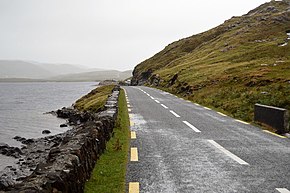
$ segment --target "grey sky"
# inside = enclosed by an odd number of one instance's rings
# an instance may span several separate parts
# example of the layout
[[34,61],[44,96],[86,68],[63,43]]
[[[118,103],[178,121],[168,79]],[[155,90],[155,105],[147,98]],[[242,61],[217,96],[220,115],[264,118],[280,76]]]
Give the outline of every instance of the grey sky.
[[220,24],[233,16],[239,16],[267,1],[265,0],[153,0],[0,0],[0,59],[14,59],[53,63],[64,63],[77,64],[99,68],[126,70],[131,69],[137,64],[150,57],[170,43],[179,39],[207,30]]

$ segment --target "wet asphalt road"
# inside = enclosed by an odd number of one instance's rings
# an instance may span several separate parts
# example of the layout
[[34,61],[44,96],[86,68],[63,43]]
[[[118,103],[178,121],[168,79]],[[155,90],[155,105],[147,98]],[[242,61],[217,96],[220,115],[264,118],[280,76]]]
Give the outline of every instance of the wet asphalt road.
[[290,193],[290,139],[282,138],[265,132],[259,128],[244,123],[214,111],[176,97],[168,93],[156,89],[145,87],[124,87],[128,96],[131,124],[131,131],[136,131],[136,139],[131,139],[131,147],[136,147],[138,152],[138,161],[129,161],[126,179],[128,192],[138,192],[136,188],[129,189],[130,182],[138,182],[140,192],[158,193],[162,192],[169,193],[173,192],[220,193],[248,192],[255,193]]

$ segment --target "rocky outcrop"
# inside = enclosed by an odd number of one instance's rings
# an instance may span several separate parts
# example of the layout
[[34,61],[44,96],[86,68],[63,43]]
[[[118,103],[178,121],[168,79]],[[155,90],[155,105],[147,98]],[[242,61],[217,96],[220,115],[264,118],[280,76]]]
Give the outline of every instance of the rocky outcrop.
[[[0,175],[0,192],[8,192],[12,193],[16,192],[49,193],[80,193],[84,191],[84,184],[89,177],[99,156],[103,153],[106,147],[106,143],[110,138],[115,122],[118,110],[118,105],[119,87],[116,87],[106,103],[106,110],[96,114],[92,114],[88,112],[79,112],[72,108],[64,108],[55,112],[60,117],[64,117],[68,120],[68,124],[73,125],[73,128],[64,133],[53,136],[49,136],[37,139],[27,139],[19,137],[14,138],[26,145],[19,151],[20,156],[18,162],[15,166],[7,167]],[[9,148],[9,146],[2,144],[3,148]]]

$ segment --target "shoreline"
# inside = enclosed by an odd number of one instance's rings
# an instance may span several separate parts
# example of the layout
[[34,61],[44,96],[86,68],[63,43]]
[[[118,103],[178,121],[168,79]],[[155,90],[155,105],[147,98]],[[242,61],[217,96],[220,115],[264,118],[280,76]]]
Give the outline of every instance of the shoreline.
[[[55,113],[58,118],[62,118],[67,120],[67,124],[72,127],[72,128],[60,134],[33,139],[26,139],[18,136],[14,137],[15,140],[20,141],[23,145],[21,148],[13,147],[3,144],[0,145],[0,154],[4,148],[6,154],[16,159],[16,163],[14,165],[6,167],[0,173],[0,191],[11,191],[15,189],[31,188],[33,184],[41,183],[36,179],[41,178],[46,178],[49,173],[59,172],[59,168],[70,168],[72,163],[81,161],[84,157],[84,162],[91,167],[85,167],[86,175],[82,174],[83,181],[90,175],[90,171],[93,167],[95,162],[99,156],[104,150],[106,146],[106,141],[109,140],[114,124],[116,118],[117,108],[117,103],[119,92],[119,88],[115,88],[111,96],[107,101],[106,110],[96,113],[81,112],[73,108],[63,108],[51,113]],[[78,153],[85,150],[91,151],[91,155],[79,155]],[[65,172],[71,171],[70,169],[64,169],[60,171]],[[55,178],[64,174],[59,173],[59,175],[55,175]],[[51,180],[50,178],[43,180],[47,182]],[[79,188],[74,191],[81,191]],[[70,164],[65,161],[70,160]],[[34,183],[28,183],[34,180]]]

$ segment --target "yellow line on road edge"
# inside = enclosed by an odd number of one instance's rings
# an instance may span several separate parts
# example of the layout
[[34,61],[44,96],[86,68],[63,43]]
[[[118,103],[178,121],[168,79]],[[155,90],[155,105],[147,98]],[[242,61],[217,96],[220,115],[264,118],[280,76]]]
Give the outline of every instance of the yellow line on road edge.
[[131,131],[131,139],[136,139],[136,132],[135,131]]
[[131,156],[130,161],[138,161],[138,152],[137,148],[131,148]]
[[228,116],[220,112],[216,112],[219,114],[223,116]]
[[262,130],[265,132],[273,135],[281,138],[287,138],[287,137],[274,133],[267,130]]
[[249,123],[236,119],[236,121],[241,123],[249,125],[251,123]]
[[139,182],[130,182],[129,185],[129,193],[139,193],[140,189],[139,191]]
[[130,126],[134,126],[134,122],[130,120]]

